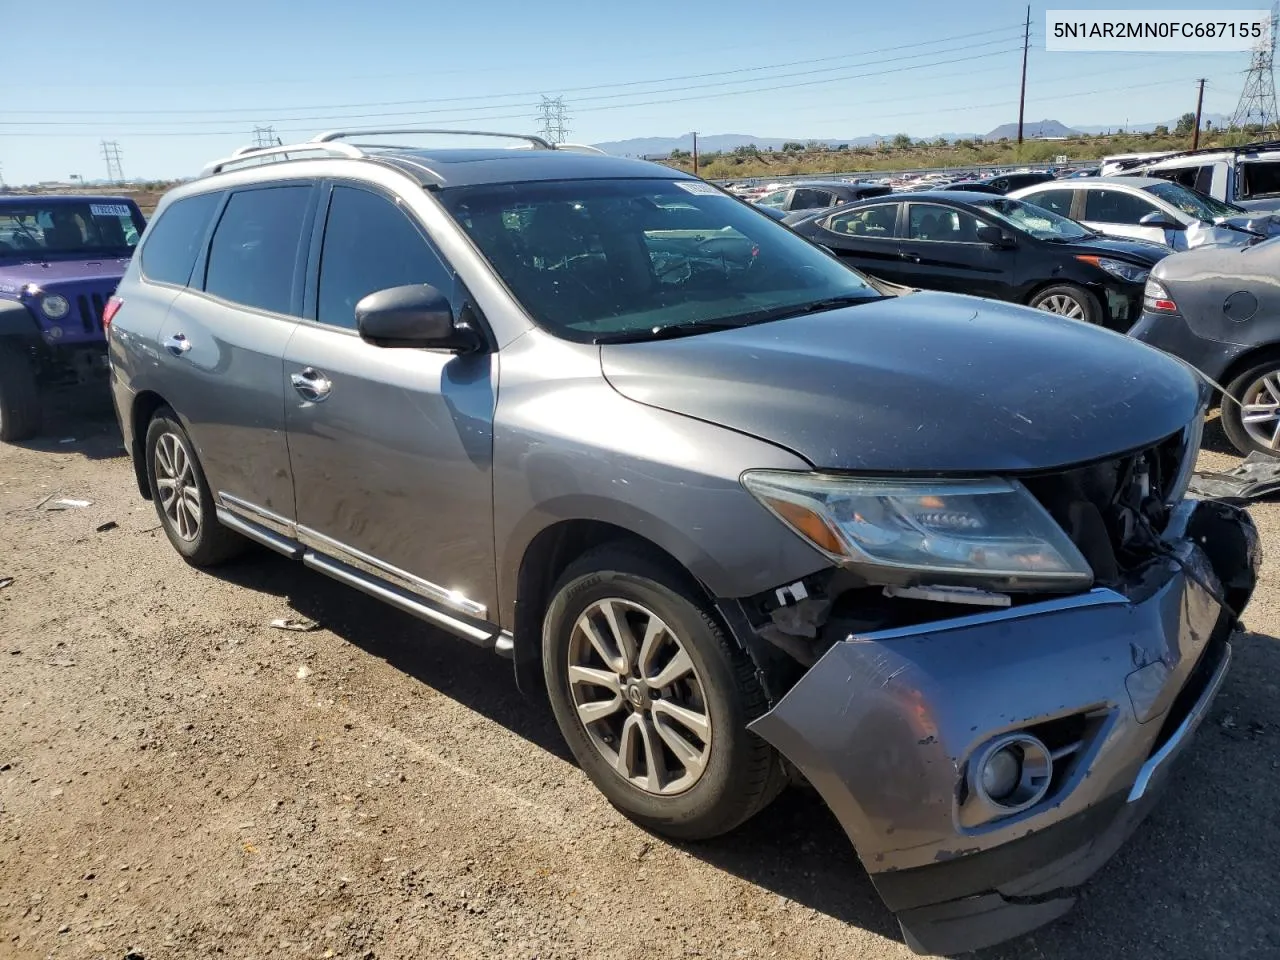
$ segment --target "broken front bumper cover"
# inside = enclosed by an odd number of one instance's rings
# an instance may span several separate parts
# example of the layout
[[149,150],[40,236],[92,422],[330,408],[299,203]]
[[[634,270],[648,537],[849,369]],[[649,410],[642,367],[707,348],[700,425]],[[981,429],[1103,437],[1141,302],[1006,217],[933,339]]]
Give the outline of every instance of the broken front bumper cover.
[[[1063,915],[1074,902],[1073,891],[1109,859],[1146,815],[1174,759],[1190,740],[1224,679],[1232,655],[1228,639],[1253,588],[1261,559],[1256,532],[1247,514],[1222,504],[1186,501],[1177,508],[1165,537],[1172,551],[1123,594],[1110,589],[856,637],[835,644],[752,729],[780,750],[819,791],[850,837],[884,901],[897,914],[908,944],[919,953],[951,953],[979,949],[1028,931]],[[975,813],[970,764],[983,747],[1004,734],[1051,729],[1056,724],[1083,731],[1070,753],[1060,761],[1046,795],[1026,810],[992,818],[989,806]]]

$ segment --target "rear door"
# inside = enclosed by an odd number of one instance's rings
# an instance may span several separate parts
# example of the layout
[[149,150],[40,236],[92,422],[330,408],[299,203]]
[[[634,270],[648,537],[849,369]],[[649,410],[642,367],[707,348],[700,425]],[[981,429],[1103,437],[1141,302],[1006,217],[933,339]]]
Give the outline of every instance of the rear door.
[[889,282],[905,283],[896,226],[901,203],[888,202],[842,210],[816,223],[807,235],[813,240],[825,246],[851,266]]
[[424,349],[376,347],[359,338],[354,307],[368,293],[406,284],[427,283],[451,297],[457,317],[470,299],[416,220],[394,197],[368,186],[336,181],[322,201],[308,274],[308,318],[298,328],[285,354],[286,412],[299,538],[318,550],[390,580],[435,605],[483,619],[496,604],[492,511],[492,423],[497,381],[497,354],[486,352],[462,356]]
[[295,509],[284,423],[283,354],[300,316],[307,244],[318,188],[311,183],[286,182],[235,190],[228,194],[216,222],[208,249],[196,264],[190,286],[176,297],[159,331],[160,354],[169,371],[161,391],[188,428],[214,495],[226,506],[285,531]]
[[1172,246],[1172,239],[1165,229],[1140,225],[1140,220],[1149,213],[1164,212],[1154,202],[1129,191],[1115,189],[1100,188],[1084,190],[1084,206],[1081,222],[1093,229],[1107,235],[1148,241]]
[[1012,299],[1018,248],[998,249],[978,239],[976,230],[991,224],[960,208],[934,203],[912,202],[907,204],[904,238],[901,243],[902,269],[910,286],[1003,299]]

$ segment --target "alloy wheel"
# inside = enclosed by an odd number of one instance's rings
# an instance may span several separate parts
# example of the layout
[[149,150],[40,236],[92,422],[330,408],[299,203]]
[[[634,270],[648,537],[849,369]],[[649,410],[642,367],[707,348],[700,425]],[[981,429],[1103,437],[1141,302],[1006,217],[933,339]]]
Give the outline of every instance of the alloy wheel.
[[1280,370],[1272,370],[1250,383],[1240,396],[1240,407],[1241,421],[1246,432],[1255,443],[1267,449],[1280,449]]
[[712,727],[702,681],[682,640],[656,613],[633,601],[611,598],[594,602],[575,620],[568,648],[568,678],[577,715],[595,747],[620,777],[647,793],[666,797],[691,789],[705,771],[712,745]]
[[174,433],[167,432],[160,435],[155,447],[154,462],[156,484],[164,514],[173,530],[185,541],[194,541],[200,534],[202,514],[199,486],[195,476],[193,460],[183,439]]
[[1061,315],[1071,319],[1084,320],[1086,315],[1083,305],[1074,298],[1065,294],[1054,294],[1042,300],[1037,306],[1040,310]]

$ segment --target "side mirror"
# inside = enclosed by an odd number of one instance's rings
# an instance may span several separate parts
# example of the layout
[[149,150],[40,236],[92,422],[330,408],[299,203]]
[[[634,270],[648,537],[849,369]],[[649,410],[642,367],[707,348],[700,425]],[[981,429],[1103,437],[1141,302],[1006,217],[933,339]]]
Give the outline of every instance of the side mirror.
[[450,302],[439,290],[429,284],[414,284],[376,291],[362,298],[354,308],[358,332],[363,340],[377,346],[440,349],[460,353],[470,352],[480,347],[482,341],[476,331],[467,324],[455,322]]
[[976,235],[979,241],[986,243],[995,248],[1008,249],[1016,246],[1014,238],[1008,235],[997,226],[989,225],[977,228]]
[[1153,211],[1140,218],[1138,222],[1141,226],[1163,229],[1181,230],[1185,230],[1185,225],[1172,219],[1166,214],[1160,211]]

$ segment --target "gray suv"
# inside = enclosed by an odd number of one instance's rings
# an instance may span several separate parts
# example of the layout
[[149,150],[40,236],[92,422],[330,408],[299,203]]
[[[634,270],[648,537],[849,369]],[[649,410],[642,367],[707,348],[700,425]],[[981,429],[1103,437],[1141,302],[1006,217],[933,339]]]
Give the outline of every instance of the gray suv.
[[1255,586],[1259,543],[1246,514],[1184,498],[1208,394],[1187,366],[1132,340],[1042,311],[961,296],[885,289],[719,188],[661,166],[551,147],[417,150],[399,146],[413,131],[359,132],[234,155],[164,198],[107,312],[114,399],[141,493],[152,500],[173,547],[197,567],[223,562],[252,540],[512,660],[521,689],[546,691],[571,752],[609,801],[638,823],[674,838],[701,839],[730,830],[767,805],[789,780],[808,781],[834,811],[914,950],[947,953],[993,943],[1051,921],[1140,821],[1225,678],[1238,617]]

